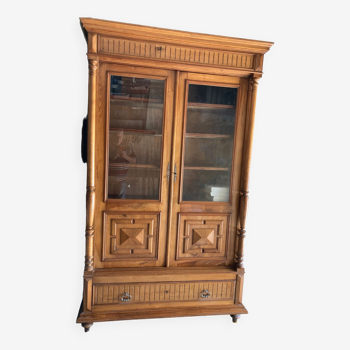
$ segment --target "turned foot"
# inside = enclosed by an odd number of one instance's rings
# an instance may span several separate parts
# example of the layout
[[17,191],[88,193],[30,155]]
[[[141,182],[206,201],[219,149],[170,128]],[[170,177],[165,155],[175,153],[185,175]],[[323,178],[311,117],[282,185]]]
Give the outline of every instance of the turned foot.
[[236,314],[234,315],[229,315],[232,317],[232,321],[233,323],[237,323],[237,321],[240,317],[240,314]]
[[87,332],[88,332],[93,324],[94,323],[82,323],[82,327],[84,327],[86,333]]

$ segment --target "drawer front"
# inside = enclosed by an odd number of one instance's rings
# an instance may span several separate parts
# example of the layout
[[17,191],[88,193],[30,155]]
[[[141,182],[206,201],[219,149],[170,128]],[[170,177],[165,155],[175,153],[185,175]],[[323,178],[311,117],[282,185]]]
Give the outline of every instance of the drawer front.
[[203,301],[228,300],[233,301],[235,289],[235,280],[226,281],[222,281],[187,282],[149,283],[119,284],[97,284],[93,285],[93,305],[124,304],[144,303],[184,301]]

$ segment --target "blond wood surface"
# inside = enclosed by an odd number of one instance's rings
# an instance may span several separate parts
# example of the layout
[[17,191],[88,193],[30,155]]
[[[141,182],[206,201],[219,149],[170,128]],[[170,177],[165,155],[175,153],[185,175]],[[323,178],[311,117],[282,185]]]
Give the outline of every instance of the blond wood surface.
[[256,102],[258,81],[261,76],[253,76],[250,80],[249,92],[247,108],[247,113],[244,142],[243,157],[241,172],[240,197],[239,214],[239,226],[237,232],[237,236],[238,240],[236,254],[236,265],[238,269],[243,267],[244,246],[245,232],[245,224],[248,200],[248,193],[250,165],[252,149]]
[[238,269],[237,270],[236,285],[235,304],[242,304],[243,288],[244,273],[244,269],[242,268],[240,268]]
[[99,311],[89,314],[81,313],[77,319],[77,323],[92,322],[97,322],[119,320],[141,319],[154,318],[177,317],[199,316],[208,315],[219,315],[242,314],[247,314],[248,312],[243,305],[229,305],[219,306],[216,301],[215,306],[206,304],[205,308],[202,302],[200,306],[190,306],[186,303],[187,307],[182,305],[178,307],[163,307],[159,309],[149,309],[145,310],[141,309],[122,311],[119,310],[114,312],[110,310]]
[[237,272],[224,267],[218,268],[214,267],[209,268],[195,268],[191,267],[183,268],[162,268],[130,269],[111,269],[112,271],[106,271],[106,269],[99,271],[93,276],[92,283],[95,284],[101,283],[106,284],[116,283],[161,282],[182,282],[186,281],[189,282],[202,281],[231,280],[235,280],[237,276]]
[[189,46],[195,46],[212,49],[219,49],[245,52],[264,53],[268,51],[273,44],[272,42],[252,40],[205,34],[196,33],[145,26],[109,21],[90,18],[80,18],[81,23],[86,31],[104,35],[132,39],[161,42],[167,43],[178,44]]
[[[220,77],[202,74],[188,73],[181,72],[179,78],[179,91],[181,98],[176,104],[178,105],[177,114],[174,115],[175,123],[176,137],[174,137],[175,152],[174,157],[175,162],[178,166],[179,179],[174,185],[174,193],[172,197],[172,206],[173,218],[171,222],[171,239],[169,257],[170,255],[170,266],[200,266],[203,264],[208,264],[214,266],[219,266],[223,264],[227,266],[233,265],[234,257],[234,244],[237,221],[237,210],[239,195],[240,172],[234,169],[240,169],[244,134],[246,97],[248,82],[242,78]],[[234,142],[234,155],[232,167],[230,202],[226,204],[215,202],[187,202],[181,201],[182,195],[183,169],[210,170],[205,167],[190,167],[184,166],[184,152],[186,120],[187,100],[186,94],[188,83],[230,87],[238,87],[239,91],[236,112],[236,120]],[[180,243],[180,219],[175,219],[175,214],[180,212],[184,214],[203,213],[233,213],[228,224],[229,230],[226,242],[227,255],[224,261],[208,259],[204,261],[194,259],[191,261],[180,261],[175,255],[175,249],[179,255]],[[212,170],[230,170],[227,168],[218,168],[212,167]]]
[[[161,70],[102,63],[100,64],[99,87],[99,116],[96,130],[97,134],[98,144],[96,148],[96,183],[98,183],[96,195],[98,199],[96,209],[96,228],[100,234],[96,236],[95,252],[96,256],[95,263],[97,268],[107,268],[127,266],[165,266],[167,231],[168,199],[169,193],[167,181],[167,166],[170,161],[171,137],[166,137],[166,135],[171,135],[172,123],[174,80],[174,76],[173,72]],[[149,201],[147,200],[119,200],[107,199],[107,191],[108,157],[109,118],[108,109],[109,103],[108,82],[107,77],[112,74],[133,77],[145,77],[153,79],[165,80],[165,96],[163,122],[163,139],[161,169],[160,180],[160,200]],[[118,259],[118,261],[104,261],[102,254],[104,248],[102,236],[103,226],[102,213],[106,211],[117,214],[130,213],[155,212],[159,213],[158,237],[157,246],[156,259],[133,260],[129,259]]]
[[95,155],[96,111],[97,87],[98,60],[89,60],[89,89],[88,118],[88,136],[89,142],[87,152],[88,157],[87,162],[87,181],[86,204],[86,239],[85,272],[90,273],[94,270],[94,256],[93,251],[94,247],[95,219]]
[[89,33],[88,36],[88,52],[91,53],[97,53],[98,49],[97,45],[98,35],[94,33]]
[[[203,301],[222,300],[233,300],[235,291],[235,285],[234,281],[204,281],[200,282],[184,282],[162,283],[144,283],[122,284],[93,284],[93,305],[98,305],[119,304],[128,308],[132,305],[140,303],[170,302],[177,301],[192,301],[199,300]],[[126,293],[130,300],[124,302],[122,298]],[[133,307],[139,307],[137,305]]]
[[133,56],[145,58],[158,59],[215,66],[233,67],[238,68],[249,69],[253,69],[254,54],[232,53],[226,51],[210,50],[206,50],[198,48],[189,48],[185,46],[176,46],[167,44],[133,41],[124,39],[99,36],[99,53],[113,55],[120,55]]
[[[83,308],[76,322],[88,325],[99,321],[184,316],[229,314],[234,315],[248,313],[242,304],[244,269],[243,262],[245,227],[257,83],[262,74],[264,55],[273,44],[267,42],[185,32],[85,18],[81,18],[82,25],[87,34],[89,69],[88,137],[86,243]],[[130,171],[159,172],[159,200],[121,200],[108,198],[109,166],[109,141],[114,129],[109,130],[109,112],[121,107],[126,108],[151,108],[159,115],[163,107],[162,137],[155,132],[131,129],[124,132],[132,137],[154,138],[154,143],[162,149],[160,167],[151,162],[130,164]],[[191,142],[229,142],[232,136],[203,128],[199,131],[194,127],[186,134],[187,108],[195,116],[191,123],[195,126],[197,116],[204,108],[214,114],[223,112],[236,108],[232,169],[220,164],[208,166],[201,160],[184,165],[184,147],[186,138]],[[229,202],[182,201],[182,187],[185,168],[192,171],[219,172],[231,171]],[[109,96],[110,75],[164,80],[165,84],[164,104],[160,100],[126,96]],[[238,88],[237,106],[221,104],[187,103],[188,84],[194,84]],[[122,302],[120,298],[124,293],[133,294],[132,302]],[[210,290],[210,298],[200,298],[202,290]],[[169,183],[167,179],[168,163],[170,171]],[[189,161],[197,158],[192,154]],[[129,84],[124,91],[130,91]]]
[[239,69],[234,67],[230,68],[226,68],[223,66],[208,66],[204,65],[200,66],[184,62],[179,62],[167,61],[160,59],[156,61],[147,59],[141,57],[137,58],[126,56],[119,55],[111,56],[113,55],[100,54],[88,53],[88,59],[98,59],[102,62],[109,63],[117,63],[125,65],[144,67],[146,66],[151,68],[166,69],[177,71],[188,72],[202,74],[213,74],[225,76],[238,77],[244,77],[249,78],[254,70],[250,69],[246,69],[242,68]]

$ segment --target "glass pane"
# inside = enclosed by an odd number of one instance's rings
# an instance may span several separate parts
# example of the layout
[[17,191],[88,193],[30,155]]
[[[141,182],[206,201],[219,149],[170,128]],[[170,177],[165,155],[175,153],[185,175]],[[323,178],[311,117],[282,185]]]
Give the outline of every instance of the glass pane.
[[182,201],[207,201],[228,202],[229,200],[232,158],[237,92],[237,88],[222,87],[190,84],[188,94],[187,114],[185,144],[185,150],[183,186],[183,190]]
[[109,137],[109,162],[108,185],[108,198],[119,199],[159,199],[159,195],[162,142],[163,114],[164,88],[164,80],[160,80],[131,77],[127,77],[112,75],[110,82],[110,114]]

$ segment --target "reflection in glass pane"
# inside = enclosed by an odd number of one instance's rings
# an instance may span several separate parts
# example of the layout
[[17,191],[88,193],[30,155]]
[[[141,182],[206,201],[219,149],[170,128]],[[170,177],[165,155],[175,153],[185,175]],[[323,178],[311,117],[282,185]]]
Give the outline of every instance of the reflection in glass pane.
[[159,199],[163,116],[164,86],[164,81],[160,80],[112,75],[110,82],[110,100],[109,153],[108,198],[119,199]]
[[232,159],[237,92],[237,88],[233,88],[190,84],[188,92],[187,114],[185,144],[185,153],[183,177],[183,190],[182,201],[207,201],[228,202],[229,200]]

